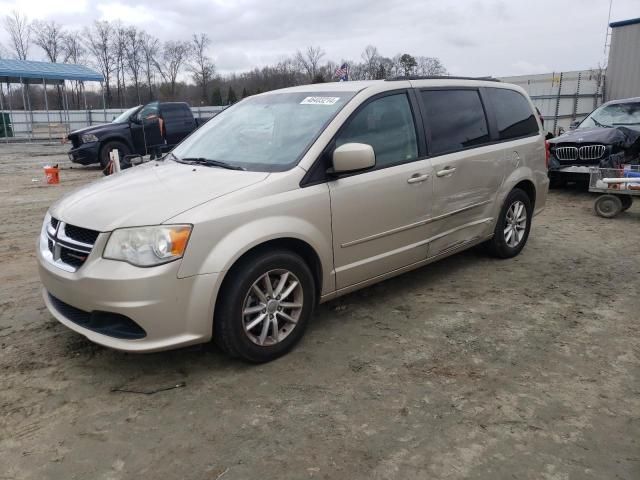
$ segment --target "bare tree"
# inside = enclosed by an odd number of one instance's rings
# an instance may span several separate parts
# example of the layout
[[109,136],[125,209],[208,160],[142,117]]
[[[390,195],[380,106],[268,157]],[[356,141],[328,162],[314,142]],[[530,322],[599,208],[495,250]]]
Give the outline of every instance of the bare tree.
[[361,55],[364,63],[364,75],[366,79],[376,79],[379,68],[381,57],[376,47],[372,45],[367,45],[367,46]]
[[417,63],[416,72],[417,74],[423,76],[430,76],[447,75],[447,70],[438,58],[434,57],[419,56],[415,58]]
[[119,107],[123,107],[126,90],[125,79],[126,36],[126,29],[118,20],[113,26],[113,33],[114,33],[111,44],[112,53],[115,67],[116,83],[116,89]]
[[61,25],[53,21],[36,21],[31,24],[31,28],[33,39],[33,43],[43,50],[48,60],[53,63],[57,63],[59,59],[63,54],[64,48],[65,33]]
[[8,55],[8,53],[5,47],[1,44],[0,45],[0,58],[6,58]]
[[200,33],[200,35],[194,34],[191,43],[191,61],[188,66],[194,81],[201,89],[202,101],[206,101],[207,97],[207,92],[208,86],[215,72],[215,65],[207,54],[207,49],[212,42],[206,33]]
[[190,46],[188,42],[178,41],[166,41],[163,46],[162,57],[156,62],[156,66],[164,81],[169,84],[170,98],[175,98],[177,79],[183,65],[188,58],[190,50]]
[[307,74],[309,81],[313,81],[318,73],[318,68],[320,61],[325,54],[324,50],[320,47],[309,46],[304,53],[298,50],[295,56],[295,59],[301,70],[302,70]]
[[153,85],[155,78],[155,66],[157,63],[157,57],[159,50],[159,40],[143,31],[140,38],[143,55],[143,68],[147,83],[149,95],[148,96],[148,101],[153,100]]
[[111,38],[113,31],[112,25],[107,21],[95,21],[92,28],[86,28],[84,34],[87,40],[87,46],[89,51],[93,57],[97,66],[104,78],[107,105],[111,105],[111,90],[110,85],[115,66],[114,60],[111,47]]
[[[81,37],[79,32],[76,31],[70,32],[65,35],[63,41],[62,53],[63,63],[81,64],[85,62],[86,50],[83,45]],[[72,97],[77,107],[80,108],[81,104],[81,95],[84,90],[84,82],[78,81],[74,81],[72,85]]]
[[129,72],[133,80],[138,104],[142,103],[140,92],[140,76],[142,72],[144,56],[144,51],[142,47],[142,36],[143,32],[138,30],[134,27],[129,27],[126,31],[125,53],[127,66]]
[[16,58],[20,60],[26,60],[28,56],[28,52],[31,41],[31,31],[28,22],[28,17],[15,10],[9,15],[5,16],[5,29],[9,35],[11,40]]

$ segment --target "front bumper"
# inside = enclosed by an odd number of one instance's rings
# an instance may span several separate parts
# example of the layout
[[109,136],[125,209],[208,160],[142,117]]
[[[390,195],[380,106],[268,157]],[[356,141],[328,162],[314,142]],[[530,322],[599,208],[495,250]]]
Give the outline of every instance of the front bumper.
[[92,142],[90,143],[82,144],[76,148],[72,148],[68,153],[70,161],[83,165],[88,165],[96,163],[99,163],[99,146],[100,146],[99,142]]
[[[67,327],[83,335],[93,342],[115,349],[132,352],[149,352],[170,349],[210,341],[212,334],[213,308],[218,287],[219,274],[198,275],[185,278],[178,278],[179,261],[149,268],[139,268],[126,263],[100,258],[108,234],[101,234],[93,250],[82,267],[75,272],[67,272],[51,263],[37,250],[40,277],[44,287],[43,294],[45,303],[52,315]],[[105,312],[126,316],[145,331],[144,338],[130,339],[116,338],[82,326],[73,317],[66,308],[60,308],[61,302],[84,312]]]

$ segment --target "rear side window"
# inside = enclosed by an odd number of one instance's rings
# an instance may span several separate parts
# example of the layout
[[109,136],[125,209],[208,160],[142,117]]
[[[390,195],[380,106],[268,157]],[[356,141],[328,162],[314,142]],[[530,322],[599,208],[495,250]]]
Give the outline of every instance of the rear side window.
[[374,150],[376,158],[376,168],[384,167],[416,160],[418,153],[415,127],[410,105],[406,93],[401,93],[387,96],[371,101],[352,117],[336,139],[336,147],[348,143],[362,143],[371,145]]
[[487,89],[495,115],[499,134],[499,140],[506,140],[538,134],[538,125],[535,118],[534,113],[528,101],[518,92],[512,90],[493,88]]
[[429,150],[431,154],[442,154],[481,145],[490,141],[489,132],[486,117],[480,97],[477,90],[426,90],[421,92],[422,99],[426,115],[426,122],[431,136]]

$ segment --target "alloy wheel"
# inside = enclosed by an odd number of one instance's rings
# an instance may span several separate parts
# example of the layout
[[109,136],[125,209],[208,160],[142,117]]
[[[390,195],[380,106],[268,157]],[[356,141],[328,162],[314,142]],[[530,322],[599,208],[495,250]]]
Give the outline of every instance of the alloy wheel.
[[274,345],[284,340],[295,329],[301,314],[304,300],[302,285],[298,278],[291,272],[285,269],[276,269],[268,272],[259,277],[252,285],[247,293],[243,304],[242,315],[243,328],[249,339],[254,343],[261,346],[267,346]]
[[504,232],[504,238],[507,245],[512,248],[517,247],[524,238],[527,225],[527,213],[526,208],[523,202],[518,200],[513,203],[509,208],[506,213]]

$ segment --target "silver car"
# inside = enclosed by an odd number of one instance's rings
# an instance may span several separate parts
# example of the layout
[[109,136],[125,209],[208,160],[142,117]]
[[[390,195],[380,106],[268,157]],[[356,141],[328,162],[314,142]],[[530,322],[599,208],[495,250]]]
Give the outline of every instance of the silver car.
[[509,258],[519,254],[527,241],[533,216],[544,208],[548,188],[544,134],[533,106],[522,88],[498,82],[446,78],[333,83],[293,87],[250,97],[225,110],[185,140],[161,161],[154,161],[85,186],[61,199],[47,212],[38,244],[38,260],[46,306],[60,322],[99,344],[126,351],[151,352],[215,340],[224,351],[251,362],[267,362],[287,352],[301,339],[316,305],[482,243],[496,257]]

